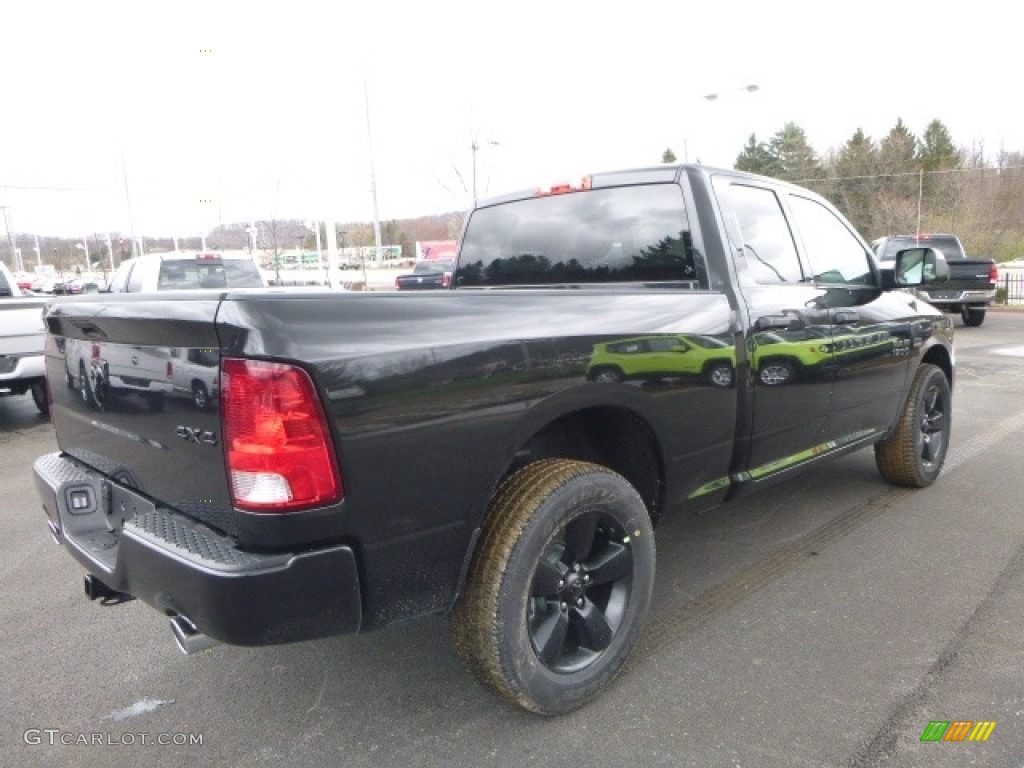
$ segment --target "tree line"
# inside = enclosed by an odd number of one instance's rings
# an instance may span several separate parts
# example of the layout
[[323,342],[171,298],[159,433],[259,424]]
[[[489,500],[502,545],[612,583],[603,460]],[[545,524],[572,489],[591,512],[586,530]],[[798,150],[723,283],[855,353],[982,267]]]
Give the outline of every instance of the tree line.
[[[961,237],[969,256],[990,257],[1002,261],[1024,256],[1024,153],[1001,150],[989,157],[982,146],[958,147],[945,125],[936,118],[917,137],[900,118],[885,136],[877,141],[858,128],[840,148],[818,155],[800,126],[790,121],[766,141],[752,134],[736,158],[734,168],[796,183],[817,192],[837,206],[868,241],[887,235],[949,231]],[[667,160],[672,150],[667,150],[662,160]]]

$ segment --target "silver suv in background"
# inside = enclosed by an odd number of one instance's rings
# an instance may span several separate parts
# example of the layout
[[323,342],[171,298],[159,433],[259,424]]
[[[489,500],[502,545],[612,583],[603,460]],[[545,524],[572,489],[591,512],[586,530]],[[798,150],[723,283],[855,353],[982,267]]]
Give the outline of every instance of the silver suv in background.
[[132,293],[170,290],[223,289],[265,287],[266,283],[255,262],[250,256],[213,253],[188,254],[180,253],[153,253],[123,261],[111,280],[107,291],[114,293],[128,292]]

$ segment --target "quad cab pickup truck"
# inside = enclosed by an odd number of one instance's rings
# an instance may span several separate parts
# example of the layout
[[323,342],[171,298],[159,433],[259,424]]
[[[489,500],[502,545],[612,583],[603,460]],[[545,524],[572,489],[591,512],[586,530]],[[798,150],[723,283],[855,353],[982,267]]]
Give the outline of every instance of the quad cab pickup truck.
[[950,271],[949,278],[941,284],[925,286],[914,290],[917,296],[947,313],[960,314],[964,325],[974,327],[982,325],[988,308],[995,299],[999,277],[997,263],[991,259],[969,259],[959,238],[952,234],[924,234],[920,235],[896,235],[874,241],[873,246],[883,267],[891,266],[898,251],[921,244],[942,251]]
[[[890,270],[880,270],[867,244],[829,203],[803,188],[736,172],[685,164],[594,175],[577,184],[502,196],[479,204],[467,218],[451,290],[352,294],[265,290],[89,296],[53,300],[47,311],[46,364],[59,452],[39,457],[33,469],[51,532],[86,569],[86,594],[109,602],[135,596],[170,618],[176,641],[187,652],[219,642],[255,646],[368,630],[426,614],[448,614],[455,646],[471,671],[493,690],[533,712],[557,715],[590,701],[614,678],[636,641],[650,602],[655,571],[655,526],[666,514],[710,509],[847,452],[872,446],[881,475],[898,486],[927,487],[942,469],[950,436],[954,360],[951,320],[904,290],[943,280],[949,272],[940,252],[920,245],[898,252]],[[67,371],[67,351],[86,341],[101,360],[145,350],[174,362],[196,348],[217,359],[217,395],[200,409],[188,400],[168,398],[159,413],[135,396],[108,398],[101,367],[87,398]]]
[[43,353],[45,328],[43,322],[44,300],[25,293],[20,289],[6,264],[0,261],[0,397],[30,393],[36,406],[41,413],[46,414],[49,407],[46,394],[44,359]]

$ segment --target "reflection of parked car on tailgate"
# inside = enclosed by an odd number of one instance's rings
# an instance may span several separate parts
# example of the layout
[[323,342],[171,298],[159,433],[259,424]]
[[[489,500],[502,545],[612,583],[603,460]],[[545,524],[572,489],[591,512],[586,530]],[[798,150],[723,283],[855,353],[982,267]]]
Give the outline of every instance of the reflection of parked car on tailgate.
[[159,254],[153,253],[127,260],[121,264],[111,280],[108,291],[112,293],[175,290],[265,287],[265,282],[254,261],[246,255],[226,255],[211,253],[189,255],[178,253]]
[[731,344],[713,336],[702,335],[658,336],[628,339],[596,345],[586,374],[590,380],[600,382],[615,382],[630,378],[655,379],[680,376],[686,374],[704,377],[712,385],[726,387],[731,386],[734,378],[735,350]]
[[116,398],[135,393],[152,412],[162,410],[164,396],[172,393],[170,356],[167,347],[110,345],[100,341],[69,339],[64,346],[67,384],[78,391],[83,401],[92,406],[107,409],[113,406]]
[[219,395],[219,377],[218,372],[220,356],[218,350],[211,348],[172,348],[170,352],[170,378],[174,394],[186,394],[198,409],[204,410],[210,407],[211,400]]

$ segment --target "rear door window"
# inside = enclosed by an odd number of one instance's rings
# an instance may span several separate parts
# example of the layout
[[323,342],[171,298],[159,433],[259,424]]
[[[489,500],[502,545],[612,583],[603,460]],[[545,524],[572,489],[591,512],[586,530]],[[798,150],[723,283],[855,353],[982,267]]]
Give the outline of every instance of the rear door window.
[[473,213],[464,236],[456,279],[458,286],[581,284],[636,282],[689,283],[688,287],[707,287],[703,262],[693,245],[682,188],[673,183],[595,189],[513,201],[478,209]]
[[761,284],[800,283],[805,278],[791,230],[776,193],[771,189],[736,183],[722,177],[715,177],[714,184],[720,200],[723,204],[723,213],[728,236],[736,250],[738,278],[743,282]]

